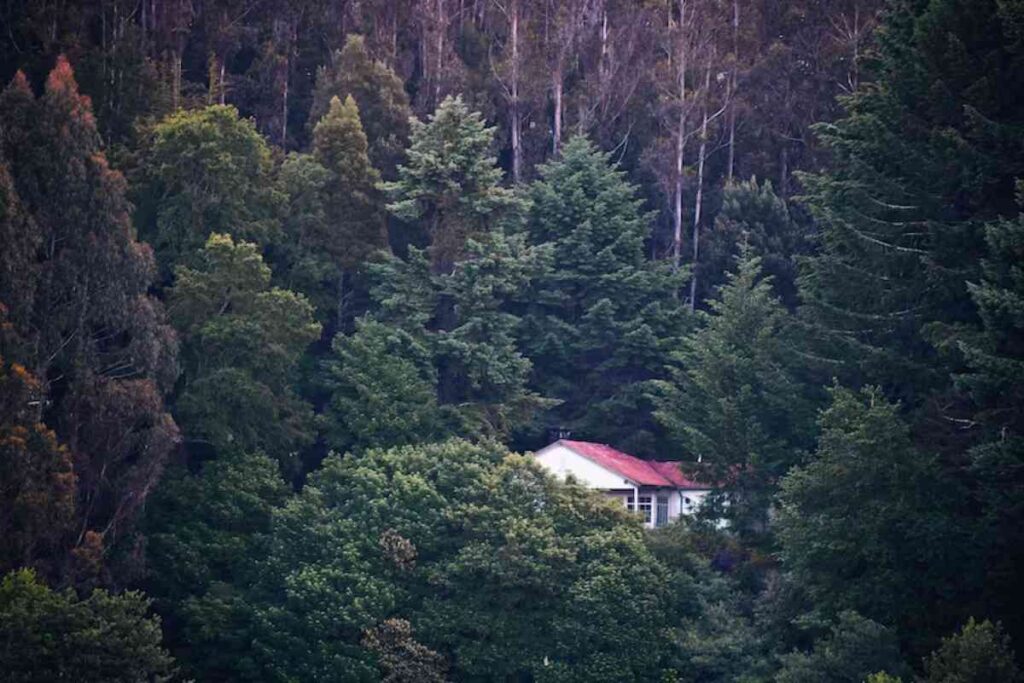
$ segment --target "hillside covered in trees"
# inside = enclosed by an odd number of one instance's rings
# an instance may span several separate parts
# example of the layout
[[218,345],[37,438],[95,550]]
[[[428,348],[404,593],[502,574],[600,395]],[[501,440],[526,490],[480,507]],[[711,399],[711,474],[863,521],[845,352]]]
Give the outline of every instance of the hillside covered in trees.
[[[1024,642],[1024,3],[1007,0],[5,0],[0,10],[0,410],[0,678],[11,681],[304,681],[677,681],[681,683],[1012,683],[1020,680]],[[555,479],[530,454],[564,432],[651,459],[683,461],[685,473],[716,484],[698,513],[656,530],[576,481]]]

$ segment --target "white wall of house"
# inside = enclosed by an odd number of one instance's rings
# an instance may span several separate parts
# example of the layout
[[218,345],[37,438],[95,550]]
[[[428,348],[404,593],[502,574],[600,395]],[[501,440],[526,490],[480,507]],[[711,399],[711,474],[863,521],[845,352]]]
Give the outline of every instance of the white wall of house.
[[538,462],[563,479],[570,474],[583,484],[590,488],[610,490],[631,488],[633,484],[623,478],[620,474],[610,471],[566,447],[556,443],[536,452],[535,456]]

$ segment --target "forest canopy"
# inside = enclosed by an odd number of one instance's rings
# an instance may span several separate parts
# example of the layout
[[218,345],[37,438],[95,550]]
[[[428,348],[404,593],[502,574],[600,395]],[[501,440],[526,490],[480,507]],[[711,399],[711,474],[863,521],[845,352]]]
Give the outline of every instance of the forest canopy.
[[[1000,0],[398,0],[10,1],[0,5],[0,548],[0,668],[11,681],[670,681],[712,683],[1012,683],[1024,679],[1024,254],[1024,5]],[[708,486],[706,499],[669,524],[645,523],[638,499],[622,507],[576,478],[555,477],[533,453],[567,435],[665,464]]]

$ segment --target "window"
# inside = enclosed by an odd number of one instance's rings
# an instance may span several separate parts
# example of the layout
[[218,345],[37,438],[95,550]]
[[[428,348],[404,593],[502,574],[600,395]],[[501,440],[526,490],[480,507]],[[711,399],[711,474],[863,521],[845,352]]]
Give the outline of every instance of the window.
[[628,496],[625,500],[626,511],[634,511],[634,501],[633,496]]
[[644,524],[650,524],[652,517],[652,500],[651,496],[638,496],[638,509],[637,511],[643,515]]
[[683,513],[689,514],[693,512],[693,502],[690,497],[684,497],[683,500],[684,503],[683,508]]
[[658,495],[657,500],[657,505],[655,523],[655,527],[662,527],[666,525],[668,521],[668,495]]

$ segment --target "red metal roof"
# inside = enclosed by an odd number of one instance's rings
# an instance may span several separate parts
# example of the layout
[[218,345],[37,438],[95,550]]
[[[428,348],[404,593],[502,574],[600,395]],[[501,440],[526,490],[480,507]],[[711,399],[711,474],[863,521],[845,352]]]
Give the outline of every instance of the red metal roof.
[[617,450],[605,444],[563,439],[558,442],[582,456],[609,470],[617,473],[639,485],[692,489],[707,489],[707,485],[702,485],[687,478],[681,470],[682,461],[647,461]]

